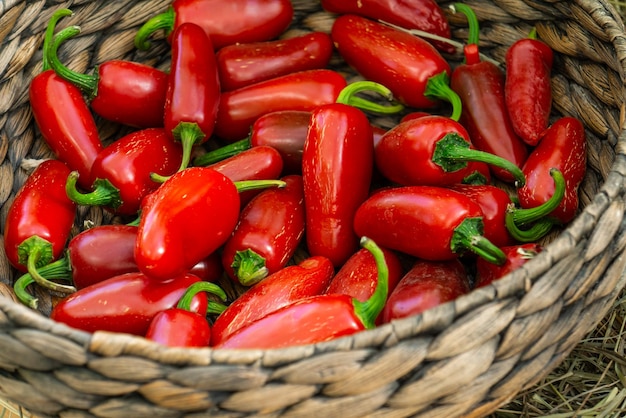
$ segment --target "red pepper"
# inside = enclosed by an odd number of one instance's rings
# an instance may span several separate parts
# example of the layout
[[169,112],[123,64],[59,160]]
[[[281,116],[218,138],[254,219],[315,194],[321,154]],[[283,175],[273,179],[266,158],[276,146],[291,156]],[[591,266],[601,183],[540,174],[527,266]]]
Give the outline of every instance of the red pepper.
[[[175,306],[188,287],[201,280],[192,274],[185,274],[166,281],[156,281],[140,272],[134,272],[113,277],[79,290],[59,301],[51,311],[50,319],[87,332],[104,331],[133,334],[144,336],[152,320],[157,313]],[[207,296],[203,293],[195,296],[191,307],[191,311],[204,312],[207,308]]]
[[[256,180],[279,179],[283,168],[283,162],[280,154],[274,147],[262,145],[249,149],[208,166],[226,176],[233,181]],[[249,190],[239,194],[242,207],[258,194],[261,190]]]
[[272,39],[284,32],[291,22],[294,14],[293,7],[290,0],[233,0],[226,2],[219,0],[174,0],[167,11],[150,19],[138,31],[135,38],[135,44],[138,49],[143,50],[150,48],[149,37],[155,32],[162,29],[166,31],[168,41],[172,41],[172,33],[179,26],[186,22],[194,23],[202,27],[208,36],[211,37],[214,48],[219,49],[225,46],[240,43],[258,42]]
[[333,51],[333,45],[330,36],[323,32],[313,32],[285,39],[260,42],[240,43],[226,46],[218,51],[216,56],[222,91],[229,91],[262,81],[291,73],[308,70],[319,69],[327,67]]
[[507,257],[505,263],[499,266],[481,259],[477,259],[476,264],[476,279],[474,287],[477,288],[485,286],[519,268],[528,261],[533,258],[543,250],[542,245],[535,243],[526,243],[514,245],[500,247]]
[[435,261],[417,260],[408,272],[402,278],[388,298],[382,313],[382,322],[387,323],[393,320],[419,314],[438,305],[454,300],[470,291],[470,284],[469,277],[463,265],[458,259],[443,261]]
[[[58,76],[49,66],[48,62],[44,58],[44,71],[33,78],[29,87],[30,104],[34,119],[41,133],[43,139],[57,157],[68,165],[71,170],[77,170],[81,177],[80,185],[87,190],[90,186],[90,175],[92,164],[103,147],[94,118],[80,90],[75,86]],[[52,40],[56,22],[63,16],[71,15],[71,11],[67,9],[61,9],[53,15],[48,27],[44,44],[44,49],[54,48]],[[57,34],[54,42],[59,43],[79,32],[78,27],[70,26]],[[49,54],[44,51],[44,57]]]
[[[365,249],[360,249],[349,258],[341,267],[331,281],[325,293],[330,294],[346,294],[362,302],[370,298],[374,292],[376,288],[378,277],[378,272],[375,259],[369,251]],[[396,253],[387,249],[381,248],[384,255],[388,270],[388,295],[392,292],[404,274],[403,268],[400,259]],[[379,315],[376,322],[380,323],[381,316]]]
[[[343,14],[354,14],[396,25],[411,30],[417,30],[440,37],[450,39],[451,33],[449,23],[445,14],[439,5],[433,0],[322,0],[321,4],[324,9],[332,13]],[[440,50],[449,53],[455,52],[455,48],[450,43],[429,39],[425,35],[424,37]]]
[[247,137],[251,127],[256,119],[267,113],[283,110],[291,110],[310,111],[319,106],[335,102],[342,90],[346,87],[347,83],[343,76],[339,73],[328,69],[318,69],[293,73],[257,83],[221,94],[218,116],[215,128],[215,134],[220,138],[228,142],[233,142]]
[[220,93],[220,86],[215,54],[211,45],[211,40],[200,27],[192,23],[186,23],[177,27],[173,34],[171,50],[171,66],[164,113],[164,126],[166,131],[173,139],[181,142],[183,149],[183,160],[179,170],[187,168],[193,146],[206,142],[214,131],[218,109]]
[[[14,268],[22,272],[30,271],[47,264],[61,255],[68,241],[76,215],[76,204],[65,195],[65,183],[70,171],[66,164],[58,160],[45,160],[37,166],[22,185],[8,208],[4,229],[4,249],[8,260]],[[65,288],[61,286],[57,290],[61,290]]]
[[469,176],[480,169],[480,165],[487,163],[511,172],[521,185],[525,182],[522,171],[516,166],[497,156],[475,150],[467,132],[461,124],[447,117],[434,115],[435,116],[425,116],[400,123],[383,135],[375,149],[375,160],[378,170],[388,179],[400,185],[421,185],[444,186],[461,183]]
[[145,336],[146,338],[170,347],[208,347],[211,341],[211,327],[206,317],[207,314],[220,314],[226,306],[213,302],[209,302],[207,310],[203,312],[191,310],[191,304],[195,295],[200,292],[205,291],[220,296],[222,300],[226,300],[226,294],[222,289],[211,283],[199,282],[191,285],[182,296],[176,306],[157,313],[151,322]]
[[312,256],[295,265],[287,266],[270,275],[262,281],[251,287],[234,301],[218,316],[213,325],[212,332],[212,345],[218,345],[238,330],[263,317],[270,313],[301,299],[315,295],[323,294],[334,274],[333,264],[327,258],[319,256]]
[[454,259],[466,252],[473,252],[497,264],[504,262],[504,254],[492,243],[482,235],[484,227],[483,214],[478,204],[465,195],[447,188],[431,186],[407,186],[383,189],[376,192],[359,207],[354,218],[354,230],[357,234],[370,237],[382,246],[422,259],[436,261]]
[[[478,22],[472,10],[463,4],[454,3],[457,9],[466,13],[470,22],[470,36],[467,44],[464,49],[466,62],[456,67],[451,76],[450,86],[460,96],[462,103],[462,115],[460,120],[468,131],[473,144],[480,150],[499,156],[521,168],[528,155],[528,150],[526,145],[515,133],[506,107],[504,89],[505,75],[502,69],[492,62],[480,59],[478,48]],[[510,173],[494,167],[493,172],[495,176],[504,181],[510,182],[515,180]]]
[[57,44],[54,49],[46,51],[48,61],[51,67],[60,77],[77,86],[81,91],[87,95],[91,109],[97,114],[107,120],[138,128],[163,127],[163,115],[168,77],[166,73],[150,66],[140,63],[122,60],[111,60],[98,65],[94,74],[83,74],[73,71],[64,65],[57,57]]
[[306,228],[305,236],[308,252],[313,255],[323,255],[330,259],[336,267],[344,263],[358,248],[359,239],[351,226],[357,208],[368,196],[372,178],[373,162],[373,134],[371,126],[365,114],[357,108],[341,103],[336,103],[319,107],[313,111],[309,128],[303,151],[302,174],[304,189]]
[[506,71],[505,88],[505,98],[506,106],[513,128],[518,136],[527,144],[531,146],[536,146],[542,133],[548,128],[552,104],[552,96],[550,75],[553,62],[553,51],[548,45],[536,38],[536,30],[534,27],[528,38],[519,40],[512,44],[507,51],[505,58]]
[[564,224],[572,220],[575,216],[579,207],[578,188],[584,177],[586,170],[587,152],[585,128],[578,118],[570,117],[562,117],[551,125],[543,134],[539,143],[530,155],[523,167],[523,171],[527,179],[526,185],[518,190],[519,203],[522,208],[534,208],[550,200],[555,192],[555,183],[550,174],[551,169],[556,168],[561,172],[565,180],[565,194],[558,207],[551,212],[549,216]]
[[68,180],[67,191],[69,197],[79,204],[90,206],[104,206],[115,213],[123,215],[135,215],[139,209],[141,202],[145,196],[158,188],[160,184],[151,178],[151,174],[155,172],[171,175],[176,172],[182,161],[182,150],[180,144],[170,140],[164,128],[149,128],[129,133],[111,144],[99,153],[92,166],[92,192],[84,194],[75,189],[76,176],[72,174]]
[[438,101],[430,99],[424,95],[429,78],[443,72],[450,74],[450,65],[433,46],[423,39],[374,21],[355,15],[341,15],[333,23],[331,36],[338,51],[343,59],[366,79],[382,84],[391,90],[395,98],[408,106],[420,108],[434,108]]
[[224,244],[232,232],[238,220],[240,209],[240,203],[238,192],[248,186],[255,187],[264,187],[268,185],[283,185],[278,181],[256,181],[235,183],[226,176],[213,169],[202,167],[190,167],[171,176],[155,191],[144,199],[141,211],[138,234],[134,254],[140,271],[157,281],[167,280],[184,273]]
[[303,186],[302,176],[296,175],[290,175],[280,179],[286,183],[284,188],[278,188],[263,190],[243,208],[238,223],[231,236],[226,242],[222,250],[222,261],[224,269],[230,278],[246,286],[251,286],[264,279],[267,275],[272,274],[284,267],[294,254],[304,235],[305,225]]
[[317,343],[352,334],[375,326],[375,320],[381,311],[387,298],[388,274],[383,253],[373,241],[363,236],[361,241],[362,245],[373,253],[376,260],[379,274],[376,290],[367,301],[361,302],[347,295],[335,294],[326,294],[313,296],[302,299],[274,311],[238,330],[226,339],[215,345],[218,348],[248,348],[265,349]]
[[203,259],[194,266],[189,272],[201,278],[204,281],[213,282],[217,282],[224,273],[219,252],[213,252],[208,256]]
[[507,211],[513,203],[509,194],[502,188],[492,185],[473,185],[460,184],[451,186],[452,190],[459,192],[469,197],[479,205],[483,214],[484,228],[483,235],[495,245],[499,247],[513,244],[514,240],[506,227],[506,217]]

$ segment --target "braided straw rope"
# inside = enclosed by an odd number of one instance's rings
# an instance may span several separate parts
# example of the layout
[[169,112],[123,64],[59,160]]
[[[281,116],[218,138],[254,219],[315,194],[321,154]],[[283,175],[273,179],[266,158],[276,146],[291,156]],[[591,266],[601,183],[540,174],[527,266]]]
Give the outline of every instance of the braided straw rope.
[[[469,2],[482,22],[481,43],[483,53],[502,63],[506,47],[536,26],[539,36],[557,52],[553,77],[555,115],[573,115],[585,123],[589,144],[588,173],[580,190],[583,210],[567,228],[554,234],[540,256],[500,281],[423,314],[323,344],[268,351],[240,351],[166,348],[138,337],[100,332],[91,334],[71,329],[47,318],[53,297],[40,293],[41,313],[27,309],[10,298],[10,288],[17,275],[0,253],[0,281],[9,295],[0,297],[0,396],[39,416],[159,417],[242,416],[296,417],[481,417],[491,412],[552,371],[605,314],[625,284],[624,176],[626,171],[624,117],[626,94],[626,36],[620,17],[606,1],[473,0]],[[10,202],[28,174],[31,162],[53,156],[40,139],[30,113],[27,93],[30,79],[41,70],[41,45],[44,29],[55,8],[70,7],[75,13],[59,25],[80,24],[82,33],[62,46],[59,57],[76,71],[88,71],[103,60],[125,58],[168,69],[168,47],[158,38],[147,53],[133,48],[133,35],[141,23],[167,8],[169,0],[109,1],[3,0],[0,4],[0,215],[3,225]],[[332,20],[314,0],[295,0],[294,32],[313,29],[329,31]],[[75,232],[82,230],[84,222],[103,223],[109,220],[101,210],[81,208]],[[454,38],[462,42],[468,34],[464,18],[450,14]],[[100,121],[101,136],[106,142],[120,136],[120,128]]]

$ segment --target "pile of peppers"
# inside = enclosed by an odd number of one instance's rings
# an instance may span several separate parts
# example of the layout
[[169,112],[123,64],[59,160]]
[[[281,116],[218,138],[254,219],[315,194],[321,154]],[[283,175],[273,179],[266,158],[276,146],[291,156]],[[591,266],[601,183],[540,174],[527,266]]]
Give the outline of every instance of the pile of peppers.
[[[59,296],[50,313],[51,319],[90,332],[101,330],[138,335],[170,346],[232,348],[274,348],[327,341],[422,312],[501,278],[542,252],[544,236],[571,221],[579,210],[578,191],[586,170],[586,129],[578,119],[552,115],[552,50],[532,32],[509,47],[505,63],[496,63],[479,53],[479,23],[471,7],[456,2],[453,12],[466,15],[470,35],[461,52],[454,48],[445,14],[433,0],[322,0],[322,6],[336,16],[331,30],[281,38],[295,17],[289,0],[174,0],[167,11],[150,19],[136,32],[135,47],[146,50],[154,33],[163,30],[172,55],[168,72],[135,62],[115,59],[101,64],[89,74],[75,72],[58,59],[58,48],[81,31],[77,25],[57,30],[57,22],[73,12],[60,8],[50,19],[43,45],[43,70],[30,81],[30,103],[41,137],[56,157],[38,164],[11,203],[4,228],[4,247],[8,260],[21,274],[13,286],[18,299],[35,310],[39,305],[31,286],[38,286]],[[96,205],[111,213],[113,221],[72,232],[79,208]],[[106,143],[100,139],[96,116],[132,129],[129,133]],[[331,65],[336,56],[362,77],[351,83]],[[397,121],[392,127],[376,125],[381,114]]]

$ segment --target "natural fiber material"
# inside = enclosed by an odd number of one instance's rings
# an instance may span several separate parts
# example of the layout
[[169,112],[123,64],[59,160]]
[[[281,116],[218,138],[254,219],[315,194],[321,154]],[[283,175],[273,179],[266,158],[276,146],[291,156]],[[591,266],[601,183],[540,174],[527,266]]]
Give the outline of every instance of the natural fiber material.
[[[0,296],[0,396],[40,416],[166,417],[221,416],[426,417],[485,416],[534,384],[557,366],[606,313],[626,283],[625,268],[624,176],[626,172],[624,116],[626,96],[626,35],[619,14],[605,1],[543,2],[510,0],[491,2],[478,0],[469,2],[481,21],[481,49],[488,56],[502,63],[506,47],[536,26],[539,36],[557,52],[553,74],[555,115],[573,115],[585,122],[589,145],[588,173],[581,188],[582,211],[568,227],[555,233],[543,253],[519,270],[492,285],[422,314],[349,337],[318,345],[266,351],[258,350],[242,351],[166,348],[138,337],[100,332],[92,335],[55,323],[46,317],[53,302],[48,292],[39,292],[41,312],[32,311],[8,297]],[[83,33],[60,48],[61,59],[77,71],[88,71],[104,60],[126,58],[168,69],[168,46],[157,38],[148,52],[136,52],[131,41],[139,24],[167,8],[169,1],[79,1],[60,4],[55,1],[3,2],[0,11],[0,216],[3,225],[8,206],[35,161],[53,156],[42,142],[31,116],[27,94],[29,80],[41,70],[41,42],[48,19],[57,7],[71,7],[75,16],[62,20],[60,25],[80,24]],[[293,34],[312,29],[329,31],[332,19],[314,0],[295,0],[296,15]],[[75,232],[84,228],[83,222],[107,223],[110,216],[100,210],[81,208]],[[450,15],[454,38],[462,42],[467,36],[466,20],[457,15]],[[10,286],[17,276],[0,253],[0,282]],[[124,130],[100,121],[101,136],[106,142],[118,137]],[[382,126],[393,121],[376,119]],[[461,60],[459,53],[450,60]]]

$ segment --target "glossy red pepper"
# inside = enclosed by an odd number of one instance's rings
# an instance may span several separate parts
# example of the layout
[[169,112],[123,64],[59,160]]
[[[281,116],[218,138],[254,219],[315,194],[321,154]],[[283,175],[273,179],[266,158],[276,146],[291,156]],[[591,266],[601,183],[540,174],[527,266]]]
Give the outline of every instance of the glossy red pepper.
[[333,45],[330,36],[323,32],[312,32],[306,34],[278,40],[248,43],[239,43],[227,46],[219,50],[216,54],[218,69],[222,91],[229,91],[262,81],[296,72],[324,68],[328,66],[333,50]]
[[291,110],[310,111],[319,106],[335,102],[347,83],[343,76],[338,72],[327,69],[318,69],[293,73],[257,83],[221,94],[218,117],[215,128],[215,134],[227,142],[233,142],[247,137],[255,120],[267,113],[283,110]]
[[209,302],[206,312],[192,311],[191,305],[195,295],[200,292],[208,292],[219,296],[222,300],[226,300],[226,293],[219,287],[211,283],[199,282],[191,285],[181,297],[176,306],[157,313],[151,321],[145,336],[146,338],[170,347],[208,347],[211,341],[211,326],[207,319],[207,314],[219,314],[226,306],[213,302]]
[[68,241],[76,215],[76,204],[67,198],[65,191],[65,183],[70,171],[66,164],[58,160],[45,160],[37,166],[27,178],[16,194],[8,209],[3,231],[3,243],[6,256],[11,265],[21,272],[32,271],[37,268],[47,264],[61,255]]
[[499,247],[513,244],[514,240],[506,227],[506,217],[507,211],[513,202],[508,192],[501,188],[493,185],[474,185],[459,184],[450,186],[452,190],[459,192],[469,197],[479,205],[483,214],[484,228],[483,235],[495,245]]
[[183,159],[180,170],[188,166],[193,146],[206,142],[214,131],[220,98],[220,86],[215,54],[211,45],[211,40],[200,27],[192,23],[186,23],[177,27],[173,35],[171,49],[171,66],[164,110],[164,126],[167,133],[173,139],[181,142],[183,149]]
[[435,261],[417,260],[411,268],[402,278],[389,297],[382,312],[382,322],[387,323],[393,320],[419,314],[431,308],[453,300],[470,291],[470,279],[463,265],[458,259],[443,261]]
[[306,228],[305,238],[308,251],[313,255],[323,255],[330,259],[336,267],[341,265],[358,249],[359,239],[352,227],[353,216],[359,206],[368,196],[372,178],[373,162],[373,134],[371,126],[366,116],[361,110],[342,103],[336,103],[319,107],[312,112],[311,121],[303,151],[302,174],[304,189]]
[[507,257],[505,263],[499,266],[481,259],[477,259],[476,264],[476,278],[474,286],[476,288],[485,286],[519,268],[527,262],[532,259],[543,250],[542,245],[535,243],[525,243],[522,244],[506,246],[500,247]]
[[[376,288],[378,277],[378,272],[375,259],[369,251],[365,249],[360,249],[349,258],[340,268],[332,279],[325,293],[330,294],[346,294],[363,302],[370,298],[374,292]],[[392,292],[404,274],[402,264],[398,255],[393,251],[387,249],[381,248],[384,255],[388,271],[388,295]],[[380,313],[376,322],[379,323],[381,318]]]
[[550,115],[552,106],[551,73],[553,62],[553,51],[548,45],[536,38],[536,29],[533,29],[528,37],[514,42],[507,51],[505,58],[506,73],[505,84],[505,103],[513,128],[518,136],[527,144],[531,146],[536,146],[542,133],[548,128]]
[[183,274],[224,244],[236,225],[240,210],[240,203],[238,191],[250,184],[254,186],[264,186],[268,184],[283,184],[277,181],[271,182],[256,181],[235,183],[226,176],[213,169],[202,167],[190,167],[171,176],[155,191],[144,199],[141,209],[138,234],[134,254],[139,270],[156,281],[164,281]]
[[[157,281],[139,272],[134,272],[113,277],[79,290],[59,301],[51,311],[50,319],[87,332],[104,331],[123,333],[144,336],[152,320],[157,313],[175,306],[188,287],[201,280],[192,274],[185,274],[166,281]],[[207,308],[207,294],[201,293],[195,296],[191,307],[192,311],[204,312]]]
[[270,313],[301,299],[315,295],[323,294],[334,275],[334,269],[332,263],[327,258],[319,256],[312,256],[295,265],[287,266],[270,275],[262,281],[251,287],[234,301],[218,316],[213,325],[212,332],[212,345],[218,345],[236,331],[265,316]]
[[331,36],[339,53],[344,60],[365,78],[383,85],[390,89],[397,100],[409,106],[419,108],[433,108],[438,104],[438,100],[432,100],[424,95],[429,78],[443,72],[450,74],[450,65],[434,47],[423,39],[369,19],[355,15],[340,15],[333,24]]
[[302,160],[302,154],[311,115],[311,111],[294,111],[286,110],[267,113],[255,120],[250,130],[250,134],[245,138],[198,156],[194,160],[194,165],[205,165],[212,164],[256,146],[269,146],[275,149],[280,153],[283,163],[283,174],[301,174]]
[[465,195],[447,188],[431,186],[406,186],[379,190],[366,200],[358,209],[354,218],[354,230],[358,235],[371,237],[381,246],[423,259],[437,261],[454,259],[466,252],[473,252],[498,264],[504,263],[504,255],[497,247],[482,235],[484,227],[483,214],[478,204]]
[[298,175],[291,175],[280,178],[285,182],[285,187],[263,190],[245,206],[241,212],[238,223],[231,236],[224,245],[222,251],[222,261],[224,269],[230,278],[245,286],[251,286],[255,284],[284,267],[294,254],[303,237],[305,229],[305,214],[302,177]]
[[558,207],[548,215],[564,224],[572,220],[575,216],[579,208],[578,188],[584,177],[586,171],[587,151],[585,128],[581,121],[573,117],[562,117],[551,125],[542,136],[538,145],[531,153],[523,167],[523,171],[527,179],[526,185],[518,190],[519,205],[524,208],[534,208],[548,201],[555,192],[555,183],[550,174],[551,169],[555,168],[561,171],[566,183],[564,196]]
[[213,282],[217,282],[221,277],[224,272],[221,261],[221,257],[218,251],[212,253],[208,256],[203,259],[194,266],[189,272],[201,278],[204,281]]
[[[354,14],[396,25],[411,30],[417,30],[443,38],[451,39],[450,26],[446,15],[436,1],[432,0],[322,0],[321,4],[324,9],[332,13],[343,14]],[[449,53],[455,52],[455,48],[449,43],[424,37],[440,50]]]
[[[71,170],[77,170],[81,177],[80,186],[88,190],[90,186],[90,175],[92,164],[103,147],[93,115],[80,90],[75,86],[61,78],[50,68],[48,62],[44,59],[44,71],[33,78],[29,86],[29,97],[33,117],[41,133],[43,139],[57,157],[68,165]],[[53,16],[48,27],[44,44],[44,49],[54,48],[53,41],[54,29],[57,21],[63,16],[69,16],[72,12],[67,9],[61,9]],[[77,27],[70,26],[57,34],[54,42],[59,43],[79,32]],[[44,53],[44,57],[50,54]]]
[[254,348],[258,349],[277,348],[299,345],[317,343],[352,334],[375,326],[375,320],[381,311],[387,298],[387,269],[382,251],[370,240],[363,236],[362,245],[373,253],[376,260],[379,274],[376,290],[366,302],[361,302],[347,295],[337,294],[326,294],[313,296],[299,300],[274,311],[238,330],[215,346],[218,348]]
[[177,171],[182,161],[182,149],[179,143],[170,140],[164,128],[148,128],[141,130],[133,131],[112,143],[99,153],[92,166],[92,193],[82,193],[74,187],[75,177],[71,175],[68,182],[67,189],[68,196],[78,204],[90,206],[103,206],[117,214],[126,215],[136,215],[142,201],[145,196],[158,188],[160,184],[151,178],[151,174],[155,172],[170,175]]
[[[208,166],[226,176],[233,181],[256,180],[278,179],[282,173],[283,163],[280,153],[274,147],[262,145],[249,149]],[[258,194],[261,190],[248,190],[239,194],[242,207]]]
[[60,77],[77,86],[86,96],[92,110],[101,117],[110,121],[138,128],[163,127],[163,115],[168,78],[167,73],[145,64],[123,60],[111,60],[98,65],[94,74],[83,74],[73,71],[62,63],[57,56],[57,46],[47,52],[49,65]]
[[226,2],[219,0],[174,0],[167,11],[150,19],[138,31],[135,38],[135,44],[138,49],[143,50],[150,48],[149,37],[158,30],[165,30],[170,42],[173,33],[177,27],[186,22],[191,22],[201,26],[211,39],[215,49],[219,49],[225,46],[240,43],[258,42],[272,39],[284,32],[291,22],[294,14],[293,7],[290,0],[234,0]]
[[[460,121],[467,129],[473,144],[480,150],[494,154],[507,160],[521,168],[529,154],[526,144],[516,135],[510,120],[505,102],[505,75],[502,69],[492,62],[480,59],[478,47],[478,22],[472,10],[463,4],[454,3],[460,11],[467,12],[470,23],[470,37],[464,49],[465,55],[465,62],[455,68],[451,76],[450,83],[451,88],[458,94],[462,102],[462,115]],[[514,178],[506,171],[494,167],[493,172],[495,176],[504,181],[513,182]]]

